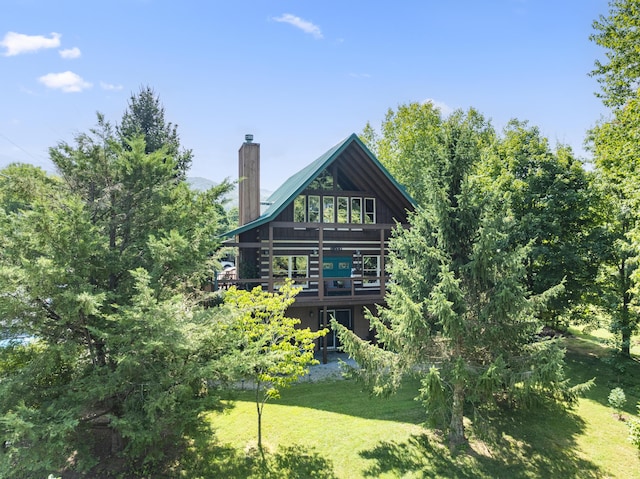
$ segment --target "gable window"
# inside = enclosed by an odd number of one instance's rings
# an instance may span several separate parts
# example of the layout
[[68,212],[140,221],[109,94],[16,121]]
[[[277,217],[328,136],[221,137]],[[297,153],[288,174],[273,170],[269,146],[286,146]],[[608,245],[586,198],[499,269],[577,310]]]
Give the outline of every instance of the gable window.
[[334,190],[334,180],[333,175],[330,171],[325,169],[309,184],[308,188],[312,190]]
[[300,194],[294,201],[294,216],[293,221],[302,223],[306,222],[307,214],[306,204],[307,200],[306,196]]
[[[299,278],[308,278],[308,256],[273,256],[272,269],[273,277],[276,279],[275,286],[278,287],[282,286],[284,278],[290,278],[295,280]],[[295,281],[298,286],[307,286],[306,282]],[[280,278],[280,282],[276,280]]]
[[363,224],[376,224],[376,198],[370,198],[324,195],[300,195],[294,199],[293,208],[293,221],[300,223],[310,222],[311,223],[320,223]]
[[335,198],[331,196],[323,196],[323,223],[335,223]]
[[357,224],[362,223],[362,198],[351,198],[351,223]]
[[372,287],[380,285],[380,256],[375,255],[363,255],[362,260],[363,287]]
[[316,195],[310,195],[308,198],[308,221],[312,223],[316,223],[320,222],[320,197]]
[[364,224],[376,224],[376,215],[375,198],[364,198]]
[[349,219],[349,202],[347,197],[337,197],[337,223],[348,223]]

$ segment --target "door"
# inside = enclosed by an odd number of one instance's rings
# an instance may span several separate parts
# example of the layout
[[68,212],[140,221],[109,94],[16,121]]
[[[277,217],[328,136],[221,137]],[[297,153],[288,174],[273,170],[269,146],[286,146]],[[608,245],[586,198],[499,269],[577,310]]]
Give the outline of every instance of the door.
[[329,278],[324,280],[325,291],[325,295],[331,295],[350,294],[351,290],[351,283],[350,279],[353,265],[351,256],[327,256],[323,258],[323,278]]
[[[335,317],[336,321],[350,330],[353,330],[351,309],[337,309],[333,310],[327,309],[327,323],[329,331],[326,336],[327,342],[327,349],[334,350],[340,346],[340,342],[334,330],[330,328],[329,322],[332,317]],[[319,314],[319,329],[323,328],[323,310],[321,308]]]

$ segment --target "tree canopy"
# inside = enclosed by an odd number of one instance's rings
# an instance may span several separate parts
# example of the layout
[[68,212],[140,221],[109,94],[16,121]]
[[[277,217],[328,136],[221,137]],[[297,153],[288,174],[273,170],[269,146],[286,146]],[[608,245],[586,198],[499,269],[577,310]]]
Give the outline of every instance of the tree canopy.
[[601,92],[597,93],[605,105],[614,109],[622,107],[631,99],[636,96],[640,78],[640,52],[637,47],[640,42],[640,6],[636,0],[610,0],[608,16],[600,15],[599,19],[593,22],[594,33],[590,35],[591,40],[605,49],[605,61],[596,60],[595,68],[590,74],[596,77],[601,86]]
[[0,457],[0,476],[31,477],[67,467],[83,471],[112,454],[124,454],[135,468],[156,460],[184,441],[201,411],[218,405],[214,384],[228,377],[230,354],[227,335],[232,328],[223,324],[228,319],[205,307],[207,296],[204,287],[214,268],[219,233],[226,228],[221,196],[231,187],[225,183],[206,192],[196,192],[176,176],[179,160],[165,144],[149,152],[141,135],[117,138],[108,122],[99,114],[97,128],[77,136],[74,144],[61,143],[49,151],[58,175],[51,175],[28,165],[11,165],[0,172],[0,316],[6,336],[27,339],[0,350],[0,437],[10,445]]
[[[571,400],[573,396],[562,371],[564,353],[554,342],[541,340],[537,336],[542,327],[537,315],[550,298],[561,290],[560,284],[533,296],[525,283],[526,246],[510,243],[510,235],[517,226],[510,204],[497,189],[488,188],[481,176],[492,132],[486,120],[475,110],[457,111],[444,120],[432,107],[411,105],[398,110],[426,116],[425,121],[410,122],[395,129],[397,115],[390,113],[386,121],[391,123],[391,143],[398,146],[391,152],[399,162],[393,166],[405,164],[403,158],[414,158],[417,171],[411,174],[422,177],[417,193],[422,201],[416,213],[410,218],[410,229],[397,228],[390,243],[389,270],[392,279],[386,298],[387,307],[380,307],[378,316],[368,315],[376,334],[377,345],[366,343],[333,321],[347,350],[363,367],[359,373],[378,393],[393,390],[405,374],[418,374],[422,385],[419,395],[431,420],[447,429],[452,447],[465,441],[463,421],[465,404],[471,404],[479,411],[501,399],[513,404],[525,405],[546,400]],[[437,148],[427,147],[428,157],[420,157],[419,145],[440,142]],[[408,153],[402,143],[408,139]],[[418,125],[428,124],[423,132]],[[379,145],[390,144],[381,139]],[[382,153],[383,162],[388,153]]]

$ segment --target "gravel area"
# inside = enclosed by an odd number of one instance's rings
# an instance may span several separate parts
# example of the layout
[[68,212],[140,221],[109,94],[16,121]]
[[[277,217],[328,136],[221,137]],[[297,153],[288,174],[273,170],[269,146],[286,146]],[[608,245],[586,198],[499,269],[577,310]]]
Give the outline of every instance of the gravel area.
[[323,360],[322,353],[317,353],[315,357],[320,363],[309,368],[309,373],[298,380],[301,382],[314,382],[328,379],[335,380],[343,379],[341,365],[340,367],[341,361],[351,366],[356,367],[357,363],[345,353],[333,352],[329,352],[327,356],[327,363],[323,364]]

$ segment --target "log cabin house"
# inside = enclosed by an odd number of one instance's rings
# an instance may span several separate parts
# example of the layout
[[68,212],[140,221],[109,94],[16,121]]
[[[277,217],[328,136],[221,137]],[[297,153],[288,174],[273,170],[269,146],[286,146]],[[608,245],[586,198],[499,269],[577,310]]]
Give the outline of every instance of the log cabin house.
[[[369,325],[363,313],[365,307],[375,312],[376,304],[383,304],[388,277],[384,273],[389,238],[397,223],[407,225],[407,213],[415,208],[415,203],[356,135],[352,134],[294,175],[269,197],[262,213],[260,206],[260,145],[253,142],[253,135],[247,135],[239,151],[239,227],[227,233],[225,245],[237,247],[236,272],[230,280],[219,280],[219,288],[237,283],[251,288],[259,284],[265,291],[276,291],[286,277],[303,287],[287,314],[301,319],[301,326],[315,330],[327,324],[331,315],[362,338],[369,338]],[[326,352],[339,346],[335,333],[331,330],[319,346],[326,362]]]

